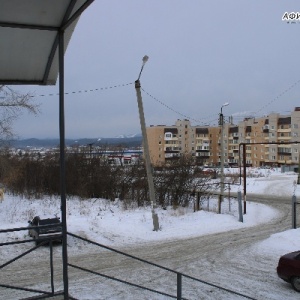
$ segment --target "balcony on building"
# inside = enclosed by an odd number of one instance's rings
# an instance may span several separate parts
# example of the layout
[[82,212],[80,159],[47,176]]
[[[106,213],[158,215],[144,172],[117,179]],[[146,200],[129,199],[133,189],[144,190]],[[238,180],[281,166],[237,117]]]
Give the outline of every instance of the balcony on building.
[[178,140],[178,129],[176,128],[164,128],[164,140],[167,141],[174,140]]
[[178,153],[180,151],[179,148],[180,147],[175,147],[177,146],[173,147],[165,147],[164,152],[167,153]]

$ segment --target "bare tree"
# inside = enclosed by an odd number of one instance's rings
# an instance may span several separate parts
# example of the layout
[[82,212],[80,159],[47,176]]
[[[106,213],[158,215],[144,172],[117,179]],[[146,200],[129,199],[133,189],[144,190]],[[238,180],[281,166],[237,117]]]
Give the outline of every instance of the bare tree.
[[173,207],[184,206],[188,205],[190,202],[194,201],[195,195],[207,195],[212,186],[211,177],[207,176],[203,173],[201,168],[195,165],[193,156],[188,155],[184,155],[177,159],[169,161],[166,165],[156,169],[155,183],[156,187],[156,192],[159,204],[164,207],[165,206],[172,205]]
[[0,139],[2,142],[13,137],[14,135],[12,127],[15,120],[22,114],[24,110],[30,113],[35,114],[39,113],[39,104],[33,103],[33,96],[29,94],[22,94],[5,85],[0,85]]

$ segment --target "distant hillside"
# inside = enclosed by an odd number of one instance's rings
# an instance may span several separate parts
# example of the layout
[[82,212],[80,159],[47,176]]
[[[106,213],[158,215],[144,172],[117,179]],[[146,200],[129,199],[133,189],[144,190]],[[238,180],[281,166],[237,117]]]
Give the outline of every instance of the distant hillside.
[[[137,147],[142,145],[142,136],[141,135],[137,136],[128,137],[106,138],[93,138],[71,139],[65,139],[66,146],[70,146],[77,145],[81,146],[90,144],[97,145],[122,145],[125,147]],[[51,148],[59,146],[59,139],[41,139],[31,138],[29,139],[12,140],[9,144],[13,147],[22,149],[30,147],[45,148]]]

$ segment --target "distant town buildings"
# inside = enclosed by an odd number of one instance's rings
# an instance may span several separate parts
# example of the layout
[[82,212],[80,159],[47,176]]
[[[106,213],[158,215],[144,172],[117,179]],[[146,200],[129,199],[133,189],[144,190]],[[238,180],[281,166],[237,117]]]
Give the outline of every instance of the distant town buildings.
[[[300,146],[296,142],[300,141],[300,107],[296,107],[289,115],[281,115],[277,113],[272,113],[266,117],[254,118],[246,118],[236,125],[231,122],[223,124],[224,140],[224,161],[226,165],[235,166],[239,165],[239,143],[246,143],[246,164],[253,167],[266,166],[299,165],[299,160]],[[179,157],[184,154],[191,154],[195,159],[196,163],[200,165],[215,166],[220,165],[221,151],[220,143],[221,137],[221,126],[212,127],[206,126],[191,126],[190,120],[176,120],[176,124],[171,126],[163,125],[151,126],[147,128],[148,141],[149,145],[152,164],[159,165]]]

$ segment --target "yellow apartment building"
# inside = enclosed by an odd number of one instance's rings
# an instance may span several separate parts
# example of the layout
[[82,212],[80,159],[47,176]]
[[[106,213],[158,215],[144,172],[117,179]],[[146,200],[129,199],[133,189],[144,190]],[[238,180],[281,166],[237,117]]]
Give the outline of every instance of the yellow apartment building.
[[[232,121],[223,125],[224,142],[224,159],[225,165],[236,166],[239,164],[240,156],[240,144],[245,142],[246,158],[246,164],[255,167],[268,165],[272,166],[291,165],[298,165],[300,149],[298,142],[300,142],[300,107],[296,107],[289,115],[281,115],[277,113],[272,113],[268,116],[257,118],[246,118],[237,124],[233,124]],[[153,165],[160,165],[166,163],[171,160],[177,159],[184,154],[190,154],[195,158],[195,162],[200,165],[215,166],[220,165],[221,149],[221,126],[212,127],[208,126],[192,126],[188,119],[180,120],[178,119],[172,126],[162,125],[151,126],[147,128],[147,133],[151,159]]]

